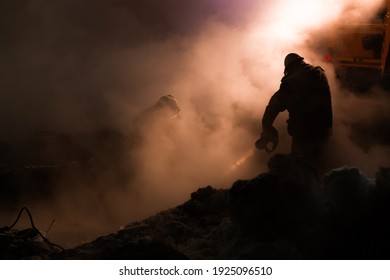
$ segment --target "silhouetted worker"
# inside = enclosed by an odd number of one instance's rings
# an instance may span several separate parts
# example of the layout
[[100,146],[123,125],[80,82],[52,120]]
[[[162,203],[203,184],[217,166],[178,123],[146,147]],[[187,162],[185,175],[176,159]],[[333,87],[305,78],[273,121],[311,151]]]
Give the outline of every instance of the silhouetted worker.
[[[292,138],[291,154],[297,154],[305,156],[315,161],[320,155],[323,147],[332,133],[332,113],[330,88],[324,70],[320,67],[315,67],[305,62],[303,57],[294,53],[290,53],[285,57],[284,64],[285,68],[284,73],[279,90],[272,96],[265,110],[262,120],[262,133],[260,139],[255,142],[258,149],[266,149],[267,152],[271,152],[276,148],[278,141],[278,132],[272,124],[280,112],[287,110],[289,114],[287,129]],[[270,143],[274,145],[270,148],[266,145]]]
[[172,125],[173,121],[180,118],[180,108],[177,101],[173,95],[169,94],[160,97],[158,101],[153,105],[147,108],[142,111],[134,118],[133,123],[133,135],[138,142],[146,136],[158,131],[163,130],[168,134],[169,127]]
[[167,120],[177,118],[179,117],[180,108],[174,96],[170,94],[159,97],[161,98],[153,105],[147,108],[141,112],[135,117],[134,122],[135,126],[146,125],[150,125],[154,122]]

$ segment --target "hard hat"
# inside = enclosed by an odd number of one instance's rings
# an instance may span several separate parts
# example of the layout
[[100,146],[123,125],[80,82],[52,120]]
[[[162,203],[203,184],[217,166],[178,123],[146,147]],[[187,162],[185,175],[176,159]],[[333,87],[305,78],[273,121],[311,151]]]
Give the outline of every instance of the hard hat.
[[179,112],[180,110],[180,108],[174,96],[170,94],[169,94],[161,97],[158,101],[156,105],[157,107],[164,108],[171,110],[175,112]]
[[292,63],[300,61],[302,61],[305,59],[299,55],[295,53],[289,53],[285,58],[284,62],[284,66],[286,67]]

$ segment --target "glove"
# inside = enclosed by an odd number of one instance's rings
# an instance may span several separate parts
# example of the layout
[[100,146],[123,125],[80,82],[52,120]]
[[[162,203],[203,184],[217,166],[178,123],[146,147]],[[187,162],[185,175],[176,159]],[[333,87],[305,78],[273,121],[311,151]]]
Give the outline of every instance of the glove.
[[[269,153],[273,152],[276,148],[278,144],[278,134],[277,130],[273,127],[270,129],[264,130],[261,135],[261,136],[255,143],[256,148],[260,150],[264,150]],[[269,144],[270,142],[272,146],[270,147],[268,146]]]

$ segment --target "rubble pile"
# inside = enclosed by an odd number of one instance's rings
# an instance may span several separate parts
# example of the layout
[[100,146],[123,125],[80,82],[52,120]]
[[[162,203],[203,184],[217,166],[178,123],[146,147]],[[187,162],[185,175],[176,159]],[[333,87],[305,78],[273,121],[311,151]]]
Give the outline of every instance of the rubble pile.
[[320,177],[313,166],[302,158],[276,154],[268,163],[269,171],[249,180],[238,180],[228,189],[217,189],[210,186],[198,189],[187,202],[141,221],[134,222],[111,234],[70,249],[62,250],[43,241],[31,230],[15,232],[1,230],[2,259],[29,258],[73,259],[386,259],[390,258],[390,183],[390,168],[380,168],[374,179],[369,178],[356,167],[343,167],[331,171]]

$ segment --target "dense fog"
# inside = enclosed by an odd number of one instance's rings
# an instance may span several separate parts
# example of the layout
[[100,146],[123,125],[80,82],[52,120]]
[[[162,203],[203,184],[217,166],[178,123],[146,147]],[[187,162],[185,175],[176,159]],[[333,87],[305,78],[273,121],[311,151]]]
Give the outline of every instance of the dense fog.
[[[3,225],[11,224],[20,207],[27,206],[32,210],[38,226],[44,231],[56,219],[47,237],[69,246],[117,229],[128,222],[145,217],[183,202],[198,188],[209,185],[228,189],[236,179],[247,179],[267,170],[268,159],[273,155],[255,150],[254,143],[261,131],[260,120],[269,99],[278,88],[283,74],[283,58],[290,52],[300,53],[308,63],[321,66],[326,70],[332,90],[334,118],[334,129],[325,164],[328,170],[345,165],[356,166],[372,177],[380,166],[389,166],[389,93],[377,86],[362,96],[341,88],[335,76],[333,66],[325,61],[325,54],[311,43],[332,31],[331,26],[342,18],[360,19],[370,17],[376,12],[382,1],[298,0],[257,1],[208,0],[126,1],[122,0],[74,1],[5,1],[0,4],[1,63],[0,128],[0,162],[4,175],[12,169],[13,177],[2,182],[17,182],[18,189],[1,190],[4,202],[0,220]],[[155,109],[160,96],[173,95],[180,109],[179,114],[156,113],[152,120],[139,123],[139,119]],[[277,153],[288,153],[291,140],[286,131],[287,113],[282,113],[274,124],[279,131],[280,141]],[[44,179],[33,176],[38,169],[44,173]]]

